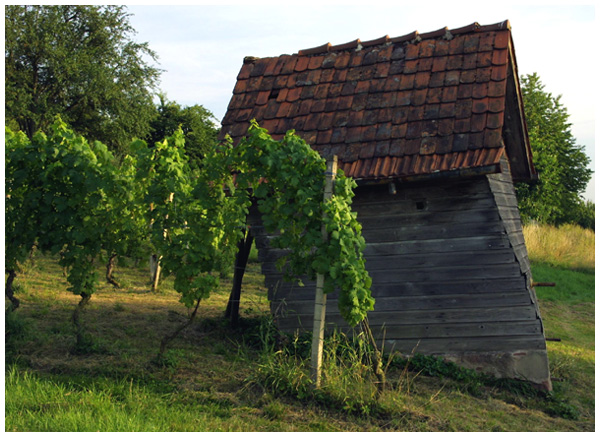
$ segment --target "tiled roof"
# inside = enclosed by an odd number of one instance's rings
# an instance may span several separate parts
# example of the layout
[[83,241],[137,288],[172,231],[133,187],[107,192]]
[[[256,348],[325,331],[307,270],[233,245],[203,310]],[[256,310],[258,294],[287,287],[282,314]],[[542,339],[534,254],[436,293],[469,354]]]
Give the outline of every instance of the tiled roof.
[[[507,111],[515,111],[524,128],[519,88],[507,83],[516,80],[510,25],[506,21],[488,26],[473,25],[453,30],[444,29],[424,34],[415,33],[395,38],[386,37],[364,42],[358,40],[339,45],[328,44],[289,55],[266,58],[245,58],[226,114],[222,122],[222,136],[228,134],[236,141],[245,135],[251,119],[255,119],[278,140],[291,128],[324,156],[336,154],[346,174],[358,179],[404,178],[460,169],[489,168],[497,169],[505,147],[503,131]],[[525,128],[516,146],[520,159],[530,160],[531,155]],[[529,162],[523,166],[526,178],[535,172]]]

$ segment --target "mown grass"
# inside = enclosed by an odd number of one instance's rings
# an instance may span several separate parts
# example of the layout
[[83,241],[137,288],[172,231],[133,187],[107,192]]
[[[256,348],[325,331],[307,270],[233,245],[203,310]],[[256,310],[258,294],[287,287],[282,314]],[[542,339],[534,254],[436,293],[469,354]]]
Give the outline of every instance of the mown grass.
[[557,283],[556,287],[536,289],[547,335],[562,341],[547,343],[554,386],[553,396],[541,396],[505,382],[488,380],[445,362],[417,356],[408,362],[386,356],[388,386],[379,396],[370,369],[368,349],[339,335],[326,342],[324,384],[320,391],[313,390],[308,377],[306,338],[281,338],[271,326],[259,263],[253,257],[245,279],[241,305],[242,323],[239,329],[231,329],[223,317],[231,282],[226,278],[220,290],[202,304],[197,322],[172,344],[162,365],[157,365],[155,359],[162,336],[182,323],[189,313],[179,302],[169,279],[162,282],[158,293],[150,293],[147,266],[129,261],[118,268],[117,276],[123,287],[119,290],[102,283],[83,317],[93,342],[87,354],[73,355],[74,335],[69,316],[79,299],[69,293],[61,270],[52,258],[38,257],[17,280],[21,308],[6,320],[5,431],[21,431],[395,431],[593,431],[595,426],[594,273],[588,268],[575,268],[542,258],[533,263],[534,281]]

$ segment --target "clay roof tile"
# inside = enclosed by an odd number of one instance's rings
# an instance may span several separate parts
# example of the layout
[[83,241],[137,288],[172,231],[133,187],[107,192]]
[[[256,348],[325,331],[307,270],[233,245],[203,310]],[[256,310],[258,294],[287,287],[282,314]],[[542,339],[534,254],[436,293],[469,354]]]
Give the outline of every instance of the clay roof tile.
[[300,50],[298,52],[298,56],[302,57],[303,56],[307,56],[317,54],[326,53],[328,52],[331,45],[330,43],[326,43],[326,44],[316,47],[310,49]]
[[341,168],[350,176],[361,178],[399,178],[470,167],[497,164],[504,151],[503,132],[506,110],[514,110],[515,105],[506,98],[517,99],[513,86],[508,86],[510,68],[514,63],[509,22],[485,26],[476,23],[456,29],[444,28],[421,34],[415,32],[392,38],[388,36],[366,41],[356,40],[336,45],[327,44],[309,49],[301,50],[296,54],[262,59],[250,57],[244,59],[223,124],[221,137],[229,133],[236,141],[247,132],[249,121],[254,118],[278,139],[291,128],[323,155],[338,154]]
[[390,41],[390,37],[387,35],[384,36],[377,39],[361,42],[362,47],[365,48],[379,45],[387,43]]
[[355,49],[359,46],[361,42],[360,39],[358,39],[345,43],[333,46],[330,47],[330,52],[348,50]]
[[416,31],[413,32],[399,37],[397,37],[391,38],[391,42],[395,44],[408,42],[415,41],[419,39],[419,33]]

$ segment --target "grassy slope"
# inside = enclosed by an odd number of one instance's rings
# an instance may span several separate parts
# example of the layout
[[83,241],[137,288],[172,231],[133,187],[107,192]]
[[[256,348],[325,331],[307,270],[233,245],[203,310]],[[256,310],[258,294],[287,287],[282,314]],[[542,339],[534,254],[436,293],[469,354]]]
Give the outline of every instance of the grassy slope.
[[537,292],[547,338],[558,338],[561,342],[547,342],[552,377],[556,379],[554,383],[555,392],[560,396],[567,396],[573,405],[582,413],[581,417],[594,422],[595,391],[595,233],[569,224],[558,228],[546,226],[533,225],[525,227],[524,232],[529,254],[532,261],[532,271],[535,282],[555,282],[555,287],[538,287]]
[[[74,340],[69,316],[78,299],[66,291],[67,285],[59,269],[50,259],[41,258],[19,279],[21,304],[18,320],[26,326],[23,338],[7,343],[5,431],[373,431],[388,430],[411,431],[592,431],[594,427],[594,274],[589,272],[575,272],[543,264],[534,264],[534,280],[558,282],[555,288],[538,288],[538,295],[548,337],[559,337],[563,341],[548,343],[551,368],[555,380],[555,399],[552,403],[492,387],[484,387],[472,393],[456,380],[390,368],[388,374],[389,388],[378,402],[379,410],[363,415],[352,412],[348,404],[330,405],[278,395],[276,387],[247,382],[263,363],[260,358],[261,342],[255,325],[269,310],[257,264],[250,264],[241,309],[246,324],[237,332],[222,322],[221,316],[226,304],[229,281],[224,281],[223,290],[202,305],[199,321],[171,346],[166,367],[153,364],[161,336],[185,320],[187,313],[167,279],[158,294],[149,294],[145,269],[119,268],[118,275],[124,287],[117,291],[103,284],[91,302],[84,319],[96,340],[95,348],[87,355],[75,356],[70,353]],[[568,419],[570,411],[578,413],[578,419]]]
[[560,342],[547,342],[551,374],[555,378],[554,389],[560,396],[568,397],[572,405],[582,412],[582,417],[594,423],[595,378],[595,275],[588,272],[579,272],[543,264],[534,264],[532,270],[536,281],[557,283],[555,287],[538,288],[537,292],[547,338],[560,339]]

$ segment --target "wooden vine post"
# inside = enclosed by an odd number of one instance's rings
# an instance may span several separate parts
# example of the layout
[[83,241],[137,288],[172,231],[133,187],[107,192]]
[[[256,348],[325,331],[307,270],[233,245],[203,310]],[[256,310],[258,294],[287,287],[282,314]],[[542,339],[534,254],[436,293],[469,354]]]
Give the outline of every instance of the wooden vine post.
[[[316,278],[316,288],[314,312],[311,359],[311,376],[315,387],[319,389],[321,381],[321,374],[324,334],[325,326],[326,304],[326,296],[323,291],[324,285],[324,275],[319,273]],[[337,170],[337,156],[334,155],[332,158],[327,160],[327,169],[325,175],[324,204],[332,198],[333,190],[333,183]],[[328,235],[325,223],[323,223],[321,229],[323,241],[328,241]]]
[[[150,256],[150,267],[152,283],[152,291],[156,292],[158,289],[161,271],[161,265],[160,263],[162,256],[157,254]],[[168,200],[168,202],[173,202],[174,193],[170,193]],[[163,233],[164,238],[167,238],[168,231],[164,228]],[[166,215],[166,219],[169,217]],[[151,209],[153,208],[151,205]]]

